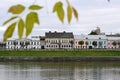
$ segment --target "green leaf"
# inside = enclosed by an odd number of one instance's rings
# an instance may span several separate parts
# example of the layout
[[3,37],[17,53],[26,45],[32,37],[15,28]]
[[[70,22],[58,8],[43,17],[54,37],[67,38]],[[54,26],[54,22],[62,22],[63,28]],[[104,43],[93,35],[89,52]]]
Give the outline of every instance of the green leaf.
[[70,5],[68,5],[67,10],[67,15],[68,21],[70,24],[72,17],[72,9]]
[[4,22],[3,25],[5,25],[11,21],[17,18],[19,16],[15,16],[11,18]]
[[78,20],[78,14],[77,10],[73,7],[72,7],[75,18]]
[[20,19],[18,23],[18,35],[20,39],[22,38],[24,30],[24,26],[25,26],[23,19]]
[[43,8],[42,6],[36,5],[32,5],[28,8],[31,10],[39,10]]
[[26,20],[26,24],[25,22],[26,26],[26,37],[28,37],[32,31],[35,23],[39,24],[38,14],[35,12],[31,12],[27,15]]
[[18,14],[22,13],[25,9],[25,7],[23,5],[19,4],[17,5],[15,5],[9,8],[8,12],[12,13],[13,14]]
[[63,3],[59,1],[59,2],[56,3],[53,9],[53,12],[56,12],[59,19],[63,24],[64,20],[64,14]]
[[12,24],[7,28],[7,29],[4,34],[4,40],[5,42],[8,38],[12,37],[14,30],[15,30],[16,22]]

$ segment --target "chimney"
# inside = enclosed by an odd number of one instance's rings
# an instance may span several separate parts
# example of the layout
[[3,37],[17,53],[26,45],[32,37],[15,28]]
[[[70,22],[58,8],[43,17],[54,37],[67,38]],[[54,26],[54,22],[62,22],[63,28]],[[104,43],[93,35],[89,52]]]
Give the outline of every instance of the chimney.
[[54,32],[57,33],[57,31]]
[[51,31],[48,32],[51,33]]

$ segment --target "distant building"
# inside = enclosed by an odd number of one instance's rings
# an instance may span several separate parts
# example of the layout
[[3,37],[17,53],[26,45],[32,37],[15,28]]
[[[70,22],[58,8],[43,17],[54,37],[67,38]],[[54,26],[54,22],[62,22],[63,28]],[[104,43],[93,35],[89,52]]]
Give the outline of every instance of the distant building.
[[50,32],[46,32],[45,35],[45,49],[71,49],[73,47],[74,41],[74,37],[72,32],[64,32],[66,31],[62,32],[55,32],[57,31],[53,32],[49,31]]
[[[106,48],[107,40],[107,39],[106,35],[87,35],[86,37],[88,40],[89,48],[103,48],[101,49]],[[96,44],[97,45],[94,44],[95,42]]]
[[108,40],[107,41],[107,48],[110,49],[120,49],[120,35],[106,35]]
[[[73,33],[71,32],[56,32],[58,31],[52,32],[50,31],[45,33],[45,36],[32,36],[31,39],[27,39],[23,38],[24,39],[10,39],[6,41],[0,40],[0,49],[4,49],[11,50],[15,49],[15,50],[19,49],[17,50],[28,49],[28,50],[35,49],[120,49],[120,35],[102,35],[104,34],[100,35],[73,35]],[[97,33],[100,33],[100,29],[98,27],[96,30]]]
[[[88,35],[74,35],[74,48],[77,49],[84,49],[89,48],[88,39],[86,36]],[[82,45],[80,42],[81,40],[83,43]]]
[[6,49],[11,49],[9,50],[14,49],[40,49],[41,48],[40,41],[41,40],[37,40],[33,39],[35,40],[29,39],[24,39],[18,40],[20,39],[17,39],[13,40],[7,40],[6,43]]
[[45,36],[40,36],[40,41],[41,49],[45,49]]
[[[95,48],[106,48],[107,40],[107,39],[106,35],[76,35],[74,36],[75,38],[74,42],[75,40],[74,45],[75,45],[74,48],[79,49],[92,48],[90,49]],[[84,42],[83,45],[79,44],[80,41],[83,41]],[[95,44],[97,45],[94,45],[94,43],[95,41],[96,43]]]

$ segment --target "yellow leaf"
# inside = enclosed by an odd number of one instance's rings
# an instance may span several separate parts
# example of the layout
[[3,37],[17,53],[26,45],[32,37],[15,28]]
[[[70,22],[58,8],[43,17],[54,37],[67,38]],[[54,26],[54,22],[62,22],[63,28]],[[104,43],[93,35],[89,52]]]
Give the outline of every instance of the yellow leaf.
[[23,5],[19,4],[17,5],[15,5],[9,8],[8,12],[12,13],[13,14],[18,14],[22,13],[25,9],[25,7]]
[[32,31],[33,28],[35,23],[39,24],[38,14],[35,12],[31,12],[27,15],[26,20],[26,24],[25,22],[26,26],[26,37],[28,37]]
[[4,40],[5,42],[8,38],[12,37],[14,30],[15,30],[16,22],[12,24],[7,28],[7,29],[4,34]]
[[42,6],[36,5],[32,5],[28,8],[31,10],[39,10],[43,8]]
[[68,21],[70,24],[72,17],[72,9],[70,5],[68,5],[67,10],[67,15]]
[[77,10],[73,7],[72,7],[75,18],[78,20],[78,14]]
[[18,35],[20,39],[22,38],[24,30],[24,26],[25,26],[23,19],[20,19],[18,23]]
[[59,19],[63,24],[64,20],[64,14],[63,3],[59,1],[59,2],[56,3],[53,9],[53,12],[56,12]]
[[19,16],[15,16],[11,18],[4,22],[3,25],[5,25],[11,21],[17,18]]

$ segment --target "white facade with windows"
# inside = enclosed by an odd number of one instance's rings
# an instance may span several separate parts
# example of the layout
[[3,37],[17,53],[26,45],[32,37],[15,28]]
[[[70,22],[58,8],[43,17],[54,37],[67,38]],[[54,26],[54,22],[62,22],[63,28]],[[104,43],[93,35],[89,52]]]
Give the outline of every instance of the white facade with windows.
[[[87,37],[89,45],[89,48],[100,48],[98,49],[102,48],[100,49],[107,48],[107,39],[106,35],[89,35],[85,36]],[[96,42],[96,45],[94,45],[94,42]]]
[[60,49],[58,48],[63,49],[71,49],[72,47],[71,41],[73,41],[73,38],[68,38],[70,39],[66,38],[61,39],[59,38],[51,38],[53,39],[49,38],[46,38],[45,41],[46,42],[45,49]]
[[40,43],[40,41],[39,40],[25,39],[20,39],[22,40],[17,39],[15,40],[7,40],[6,43],[6,49],[40,49],[41,48]]

